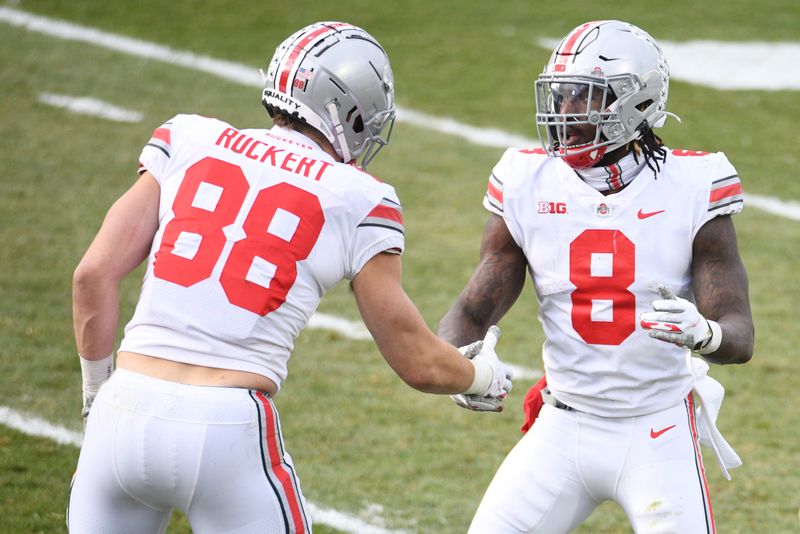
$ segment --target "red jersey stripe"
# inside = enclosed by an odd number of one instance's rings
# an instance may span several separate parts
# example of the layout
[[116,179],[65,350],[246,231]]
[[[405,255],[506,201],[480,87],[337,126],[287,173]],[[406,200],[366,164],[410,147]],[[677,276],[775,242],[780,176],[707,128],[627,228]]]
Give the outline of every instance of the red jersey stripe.
[[374,217],[386,219],[390,220],[403,224],[402,214],[400,210],[396,208],[388,206],[382,205],[377,205],[366,217]]
[[742,194],[742,186],[740,182],[738,182],[733,184],[715,189],[712,189],[710,193],[709,202],[713,203],[725,198],[737,195]]
[[378,217],[382,219],[387,219],[398,223],[403,224],[403,215],[399,209],[388,206],[385,206],[378,204],[372,211],[367,214],[367,217]]
[[152,135],[152,137],[160,140],[168,144],[171,144],[171,133],[170,129],[162,127],[158,127],[160,128],[155,129]]
[[494,186],[490,178],[488,185],[487,191],[490,197],[496,200],[502,205],[503,201],[503,195],[502,190]]

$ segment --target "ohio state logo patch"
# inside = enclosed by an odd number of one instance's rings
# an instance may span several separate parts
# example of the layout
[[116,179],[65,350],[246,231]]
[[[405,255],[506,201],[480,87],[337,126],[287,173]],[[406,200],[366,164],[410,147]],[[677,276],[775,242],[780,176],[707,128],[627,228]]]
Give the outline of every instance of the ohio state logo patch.
[[605,203],[601,203],[596,206],[596,214],[600,217],[607,217],[611,215],[611,208]]

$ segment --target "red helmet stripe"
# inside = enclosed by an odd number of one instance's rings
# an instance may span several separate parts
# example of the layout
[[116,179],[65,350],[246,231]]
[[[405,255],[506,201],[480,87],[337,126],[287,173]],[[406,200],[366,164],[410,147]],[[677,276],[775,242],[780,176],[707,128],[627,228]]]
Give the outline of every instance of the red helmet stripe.
[[332,23],[326,24],[303,36],[286,57],[283,68],[280,73],[279,78],[278,90],[282,93],[287,92],[288,82],[289,75],[297,58],[304,49],[315,41],[323,38],[332,32],[342,27],[353,27],[349,24],[343,23]]
[[575,29],[565,40],[564,44],[558,52],[559,59],[555,64],[565,64],[569,56],[571,56],[576,43],[578,40],[595,22],[587,22]]
[[557,51],[558,59],[555,65],[563,65],[559,68],[554,66],[554,71],[563,71],[568,58],[575,55],[576,43],[591,29],[607,21],[590,21],[578,27],[570,34],[565,38],[564,45]]

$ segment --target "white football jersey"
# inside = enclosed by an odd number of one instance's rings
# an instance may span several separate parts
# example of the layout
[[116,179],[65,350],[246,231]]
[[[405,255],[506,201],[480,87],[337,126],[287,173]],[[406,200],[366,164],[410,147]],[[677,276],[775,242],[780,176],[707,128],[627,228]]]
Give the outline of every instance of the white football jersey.
[[150,171],[161,185],[160,224],[150,253],[140,297],[134,316],[126,327],[120,349],[198,365],[252,372],[265,376],[280,386],[287,374],[287,364],[295,339],[316,309],[323,294],[343,279],[352,279],[373,256],[383,251],[401,253],[404,246],[402,210],[394,189],[353,166],[339,163],[305,135],[283,128],[238,130],[219,120],[192,115],[178,115],[157,129],[140,155],[140,172]]
[[541,149],[526,150],[508,149],[493,170],[483,206],[504,219],[512,236],[526,255],[540,308],[539,317],[546,338],[542,355],[550,389],[559,400],[579,410],[606,417],[625,417],[651,413],[677,404],[692,390],[692,380],[686,359],[688,350],[650,337],[640,324],[640,313],[651,310],[651,303],[660,297],[656,287],[662,283],[681,296],[692,300],[692,244],[697,231],[714,216],[738,213],[743,207],[742,187],[736,171],[724,155],[680,150],[670,151],[657,176],[643,163],[636,178],[623,191],[605,196],[579,178],[573,169],[558,158],[547,157]]

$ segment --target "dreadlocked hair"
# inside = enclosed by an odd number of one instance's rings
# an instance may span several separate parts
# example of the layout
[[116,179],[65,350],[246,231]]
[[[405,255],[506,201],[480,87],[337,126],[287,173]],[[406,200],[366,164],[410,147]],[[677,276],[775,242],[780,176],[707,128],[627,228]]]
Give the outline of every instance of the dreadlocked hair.
[[639,154],[641,153],[647,166],[653,171],[656,176],[660,170],[659,162],[664,163],[667,155],[667,151],[661,138],[654,133],[652,129],[648,129],[641,138],[632,142],[634,160],[639,164]]

